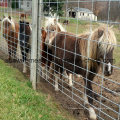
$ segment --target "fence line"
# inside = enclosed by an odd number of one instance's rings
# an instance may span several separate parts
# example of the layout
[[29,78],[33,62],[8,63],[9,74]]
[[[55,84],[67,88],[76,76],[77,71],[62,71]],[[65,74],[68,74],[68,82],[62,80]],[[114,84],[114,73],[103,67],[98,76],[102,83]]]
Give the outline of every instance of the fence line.
[[[37,88],[37,84],[42,83],[44,86],[44,82],[48,83],[45,87],[54,92],[61,91],[56,95],[61,102],[62,100],[61,104],[65,105],[64,104],[74,112],[74,109],[84,110],[88,112],[88,115],[85,113],[83,118],[79,117],[77,119],[83,119],[87,117],[90,119],[116,120],[120,120],[120,81],[119,76],[120,72],[119,59],[119,54],[120,41],[119,37],[120,35],[118,26],[120,22],[119,21],[111,21],[111,8],[113,0],[99,0],[95,1],[85,0],[75,0],[77,1],[69,0],[57,0],[53,1],[49,0],[48,1],[40,0],[32,0],[32,18],[25,11],[20,8],[14,9],[10,8],[0,7],[1,18],[0,46],[0,50],[11,55],[14,62],[15,56],[16,48],[15,44],[20,45],[17,48],[17,58],[16,64],[20,67],[22,63],[17,63],[18,61],[22,61],[24,71],[26,66],[30,68],[30,80],[32,83],[33,89],[36,90]],[[90,13],[94,14],[94,7],[96,2],[107,2],[107,8],[105,12],[108,20],[103,20],[99,19],[99,17],[97,21],[92,20],[92,18],[88,19]],[[90,11],[88,15],[86,20],[81,20],[77,14],[81,15],[80,10],[82,3],[87,4],[84,7],[85,12],[82,11],[82,16],[86,11]],[[98,57],[104,50],[103,56],[97,59],[91,56],[92,53],[94,57],[94,54],[96,49],[98,50],[96,53]],[[101,70],[103,71],[98,72],[94,66],[97,64],[101,64]],[[110,77],[106,77],[105,74],[106,70],[114,75]],[[12,34],[8,34],[11,30],[14,34],[18,34],[18,39],[14,39],[16,38]],[[30,25],[32,28],[32,37],[28,33]],[[18,32],[15,31],[16,23],[20,27]],[[60,11],[62,4],[63,4],[65,14]],[[77,11],[74,11],[73,4],[76,4]],[[43,12],[45,4],[47,8],[46,12]],[[61,43],[62,42],[63,47],[58,44],[59,39]],[[112,40],[108,41],[111,37],[108,36],[112,33]],[[1,15],[8,14],[5,19]],[[43,30],[45,33],[45,38],[43,41]],[[108,48],[112,49],[108,55]],[[9,29],[9,24],[14,25]],[[113,63],[115,58],[118,63]],[[5,32],[6,25],[8,30],[9,31]],[[101,30],[101,26],[103,26],[106,28]],[[91,64],[93,64],[93,68],[89,68]],[[61,13],[62,17],[56,15]],[[3,23],[8,19],[7,24]],[[29,41],[28,38],[32,38],[32,41]],[[94,81],[90,80],[95,76]],[[72,11],[67,11],[69,7]],[[112,29],[111,24],[115,24]],[[117,39],[117,45],[115,40],[115,36]],[[114,54],[110,54],[113,49]],[[44,14],[48,13],[47,18]],[[92,8],[86,9],[85,8],[92,6],[90,7]],[[97,33],[94,37],[93,33]],[[102,41],[104,37],[106,37],[104,41]],[[94,48],[91,53],[92,46]],[[113,74],[112,72],[112,68],[114,68]],[[74,104],[70,104],[73,100]],[[100,47],[105,49],[98,49]],[[84,42],[83,46],[80,45]],[[30,57],[26,56],[27,53]],[[87,6],[88,2],[90,6]],[[87,29],[88,33],[85,33]],[[53,91],[54,88],[57,91]],[[58,38],[60,35],[61,39]],[[81,111],[78,113],[82,114]],[[89,77],[89,73],[91,76]],[[112,30],[113,32],[109,31]]]

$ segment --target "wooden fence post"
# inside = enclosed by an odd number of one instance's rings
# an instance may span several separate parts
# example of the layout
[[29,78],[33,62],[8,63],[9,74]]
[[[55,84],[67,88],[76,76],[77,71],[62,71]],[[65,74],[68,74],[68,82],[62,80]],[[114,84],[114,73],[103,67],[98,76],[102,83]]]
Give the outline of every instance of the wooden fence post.
[[38,36],[38,28],[37,30],[38,26],[38,0],[32,0],[32,36],[31,51],[31,61],[30,65],[31,63],[30,70],[30,81],[32,82],[32,86],[34,90],[36,90],[36,86],[37,76],[37,50]]
[[[38,64],[41,64],[40,62],[41,58],[42,48],[42,44],[41,46],[42,42],[42,37],[41,36],[42,32],[41,34],[42,24],[42,22],[43,18],[42,20],[43,16],[43,0],[39,0],[38,3],[39,1],[38,5],[39,3],[38,10],[39,10],[38,17],[38,47],[37,45],[38,49],[38,55],[39,63]],[[41,79],[41,74],[40,73],[41,73],[42,69],[41,67],[39,68],[38,69],[39,65],[38,65],[37,68],[37,72],[40,72],[39,74],[37,74],[37,81],[38,83]]]

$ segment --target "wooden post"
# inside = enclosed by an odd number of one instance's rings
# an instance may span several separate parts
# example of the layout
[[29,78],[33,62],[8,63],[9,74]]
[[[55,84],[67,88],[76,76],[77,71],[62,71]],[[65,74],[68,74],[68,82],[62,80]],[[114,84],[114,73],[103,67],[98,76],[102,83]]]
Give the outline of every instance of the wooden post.
[[[42,47],[41,43],[42,45],[42,37],[41,36],[42,32],[41,34],[42,25],[43,11],[43,0],[39,0],[39,4],[38,2],[39,6],[38,11],[39,9],[38,18],[38,47],[37,45],[38,49],[38,59],[41,60],[41,56],[42,50],[41,52]],[[37,74],[37,81],[38,83],[41,79],[41,74],[39,74],[41,73]],[[38,65],[37,68],[38,72],[40,68],[40,70],[41,72],[42,70],[42,68],[41,68],[42,67],[38,68]],[[41,64],[39,60],[39,63],[37,64]],[[39,65],[39,66],[40,66],[41,65]]]
[[37,47],[38,33],[38,28],[37,30],[38,26],[38,0],[32,0],[32,40],[31,44],[32,42],[31,47],[31,61],[30,65],[31,63],[30,70],[30,81],[32,82],[32,86],[34,90],[36,90],[36,86],[37,74],[37,61],[36,63],[37,57]]

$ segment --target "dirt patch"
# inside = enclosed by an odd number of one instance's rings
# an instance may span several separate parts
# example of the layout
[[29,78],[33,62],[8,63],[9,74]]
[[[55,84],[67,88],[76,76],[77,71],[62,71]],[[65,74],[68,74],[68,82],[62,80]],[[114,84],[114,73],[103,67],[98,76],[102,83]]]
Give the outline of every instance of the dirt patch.
[[[95,93],[94,105],[96,108],[95,110],[98,116],[99,116],[98,119],[100,119],[100,117],[106,120],[111,120],[112,118],[117,119],[118,119],[119,106],[117,105],[120,105],[120,70],[116,69],[114,69],[113,75],[110,76],[105,79],[100,78],[102,77],[97,76],[95,77],[93,85],[93,90]],[[67,81],[59,81],[59,86],[60,90],[59,92],[55,92],[54,89],[54,81],[52,80],[45,80],[41,78],[40,81],[37,82],[37,89],[44,92],[49,94],[54,97],[54,101],[60,102],[59,103],[60,105],[72,115],[74,116],[76,120],[85,120],[89,119],[86,117],[88,116],[86,112],[84,112],[84,101],[83,99],[84,83],[82,79],[83,78],[78,78],[76,77],[74,82],[74,86],[71,88],[68,87]],[[19,69],[22,73],[22,64],[20,63],[11,63],[11,65]],[[0,58],[6,61],[8,57],[6,54],[1,51],[0,52]],[[25,75],[29,76],[29,70],[28,73]],[[101,72],[98,74],[102,76],[102,73]]]

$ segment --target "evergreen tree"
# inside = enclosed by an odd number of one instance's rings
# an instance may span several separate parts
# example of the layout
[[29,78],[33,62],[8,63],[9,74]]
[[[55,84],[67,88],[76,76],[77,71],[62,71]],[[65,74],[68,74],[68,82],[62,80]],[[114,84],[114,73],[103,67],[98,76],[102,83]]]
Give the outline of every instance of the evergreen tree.
[[63,11],[62,9],[64,4],[63,1],[65,0],[43,0],[44,4],[43,9],[43,11],[45,11],[49,13],[50,11],[53,15],[55,13],[60,16],[62,16],[64,12]]

